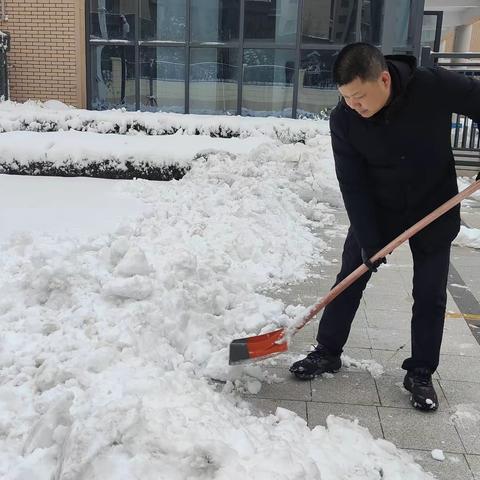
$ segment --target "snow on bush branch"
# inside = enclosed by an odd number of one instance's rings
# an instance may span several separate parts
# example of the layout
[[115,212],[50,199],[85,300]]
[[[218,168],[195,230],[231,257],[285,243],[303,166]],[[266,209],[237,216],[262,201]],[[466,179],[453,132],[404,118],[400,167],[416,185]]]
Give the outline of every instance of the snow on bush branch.
[[285,143],[303,142],[320,134],[328,134],[328,122],[320,120],[297,120],[285,118],[264,118],[215,115],[187,115],[158,112],[128,112],[123,109],[103,111],[92,111],[73,108],[54,100],[45,102],[29,101],[22,104],[9,101],[0,102],[0,133],[25,130],[39,132],[49,132],[67,130],[102,133],[130,134],[143,133],[149,135],[171,135],[177,133],[192,135],[207,135],[213,137],[227,138],[238,137],[242,138],[259,135],[264,135]]

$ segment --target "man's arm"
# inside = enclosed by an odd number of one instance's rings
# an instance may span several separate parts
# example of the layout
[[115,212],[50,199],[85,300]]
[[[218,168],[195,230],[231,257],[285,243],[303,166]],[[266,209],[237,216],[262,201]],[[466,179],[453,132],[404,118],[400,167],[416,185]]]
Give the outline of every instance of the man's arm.
[[480,79],[477,79],[439,67],[431,68],[439,83],[438,101],[448,109],[452,113],[459,113],[472,118],[479,126],[480,122]]
[[347,212],[354,233],[361,248],[373,254],[383,246],[377,219],[372,192],[368,178],[367,167],[364,159],[351,145],[339,124],[338,112],[333,111],[330,120],[330,124],[332,145],[335,162],[336,173]]

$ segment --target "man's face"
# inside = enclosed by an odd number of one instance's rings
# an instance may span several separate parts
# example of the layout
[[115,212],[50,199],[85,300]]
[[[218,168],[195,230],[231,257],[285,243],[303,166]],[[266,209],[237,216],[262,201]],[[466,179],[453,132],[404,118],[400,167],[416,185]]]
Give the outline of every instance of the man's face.
[[388,71],[383,71],[377,79],[372,81],[363,81],[357,77],[351,82],[337,88],[349,107],[365,118],[369,118],[383,108],[387,103],[390,96],[391,86],[391,78]]

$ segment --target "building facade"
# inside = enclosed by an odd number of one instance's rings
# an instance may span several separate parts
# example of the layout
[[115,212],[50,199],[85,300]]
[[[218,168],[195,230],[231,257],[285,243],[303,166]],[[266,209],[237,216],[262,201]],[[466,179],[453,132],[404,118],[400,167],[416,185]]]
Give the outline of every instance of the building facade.
[[94,109],[124,108],[131,110],[263,116],[268,115],[295,117],[314,116],[337,101],[337,94],[331,82],[331,70],[336,54],[347,42],[364,41],[380,46],[385,53],[419,53],[424,0],[62,0],[0,0],[4,5],[0,26],[0,30],[9,33],[11,45],[9,55],[10,98],[21,102],[30,98],[42,100],[54,98],[79,107]]

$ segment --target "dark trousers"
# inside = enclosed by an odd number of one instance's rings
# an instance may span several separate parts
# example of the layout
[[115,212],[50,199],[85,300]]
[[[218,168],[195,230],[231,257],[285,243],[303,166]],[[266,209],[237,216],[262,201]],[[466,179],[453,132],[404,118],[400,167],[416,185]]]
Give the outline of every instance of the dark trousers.
[[[450,245],[431,252],[424,251],[417,248],[414,238],[409,241],[414,263],[413,287],[413,296],[414,302],[412,310],[411,335],[412,356],[403,362],[402,368],[410,370],[416,367],[427,367],[433,372],[438,367],[441,343],[442,339],[447,295],[446,291],[450,254]],[[372,274],[367,272],[326,307],[321,319],[316,340],[335,354],[340,354],[348,338],[352,322],[357,310],[364,290]],[[335,286],[362,263],[360,248],[350,228],[344,246],[341,270],[336,279]],[[389,315],[387,310],[384,315]]]

